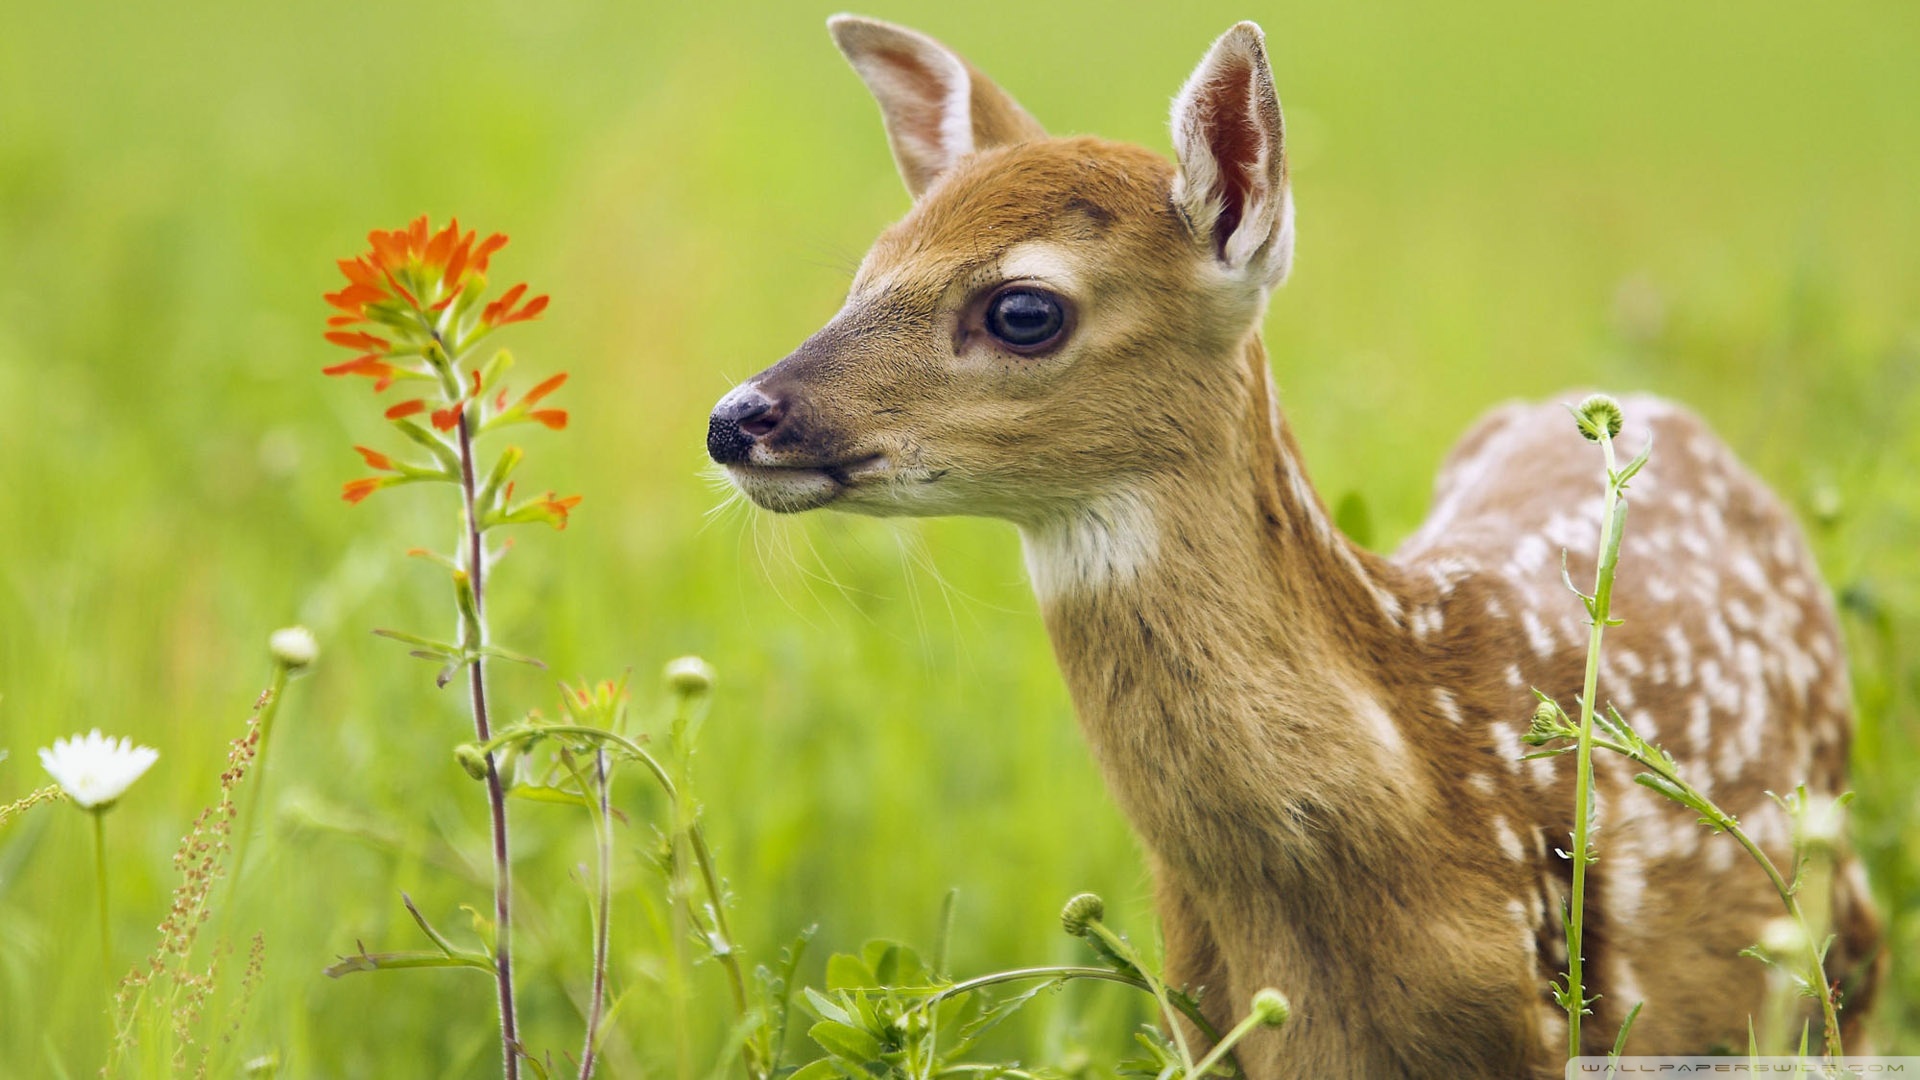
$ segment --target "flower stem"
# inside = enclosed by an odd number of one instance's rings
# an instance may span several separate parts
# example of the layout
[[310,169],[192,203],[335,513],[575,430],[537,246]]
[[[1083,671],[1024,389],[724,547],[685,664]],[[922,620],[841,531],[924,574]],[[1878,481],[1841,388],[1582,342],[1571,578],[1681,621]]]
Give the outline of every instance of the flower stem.
[[113,991],[111,929],[108,898],[108,874],[105,853],[104,824],[105,807],[94,807],[91,811],[95,844],[95,856],[99,895],[98,909],[102,976],[107,993],[110,998]]
[[604,1012],[610,929],[612,836],[610,817],[610,781],[606,751],[596,750],[595,777],[598,789],[598,802],[594,820],[597,848],[598,901],[595,912],[592,994],[579,1071],[579,1080],[590,1080],[595,1066],[598,1035]]
[[[486,754],[486,782],[491,822],[495,904],[494,950],[505,1080],[518,1080],[520,1052],[511,963],[511,873],[504,787],[492,752]],[[466,632],[471,639],[467,644],[476,650],[469,667],[470,699],[477,737],[483,744],[491,738],[484,672],[484,659],[477,651],[484,643],[484,549],[476,502],[476,473],[470,420],[463,409],[457,423],[465,522],[466,565],[475,616]]]
[[1602,533],[1597,555],[1595,590],[1590,606],[1590,638],[1586,659],[1578,734],[1575,803],[1576,816],[1573,840],[1571,898],[1567,918],[1568,952],[1568,1024],[1569,1058],[1581,1055],[1581,1020],[1586,1011],[1583,980],[1583,924],[1586,873],[1590,858],[1590,835],[1593,813],[1592,766],[1594,704],[1603,634],[1609,618],[1610,600],[1616,562],[1611,556],[1617,552],[1615,505],[1620,495],[1615,481],[1615,454],[1611,437],[1603,426],[1598,433],[1609,478],[1602,511]]
[[236,842],[236,849],[227,887],[229,902],[237,890],[239,878],[244,867],[260,805],[265,799],[266,761],[272,724],[289,677],[289,669],[286,664],[276,661],[269,687],[258,703],[255,723],[258,731],[256,757],[253,768],[257,776],[253,791],[246,804]]

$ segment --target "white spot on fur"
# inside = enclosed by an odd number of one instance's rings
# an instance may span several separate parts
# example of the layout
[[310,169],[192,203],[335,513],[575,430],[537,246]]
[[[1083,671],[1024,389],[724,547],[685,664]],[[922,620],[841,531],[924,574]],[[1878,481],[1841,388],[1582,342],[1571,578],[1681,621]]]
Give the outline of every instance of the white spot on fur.
[[1543,659],[1552,656],[1556,648],[1556,644],[1550,631],[1535,613],[1531,610],[1522,612],[1521,619],[1530,644],[1535,654]]
[[1000,271],[1009,280],[1027,280],[1045,283],[1070,296],[1078,294],[1078,280],[1073,270],[1071,261],[1054,245],[1038,242],[1028,242],[1011,247],[1000,259]]
[[1464,718],[1459,710],[1456,696],[1449,690],[1442,687],[1434,687],[1433,692],[1433,698],[1435,706],[1443,718],[1455,725],[1463,724]]
[[1522,862],[1526,859],[1525,850],[1519,838],[1505,817],[1496,816],[1493,820],[1494,837],[1502,851],[1511,861]]
[[1134,581],[1158,555],[1158,534],[1152,511],[1145,500],[1129,492],[1103,498],[1060,519],[1021,531],[1027,566],[1037,596],[1045,603],[1069,595],[1089,593]]

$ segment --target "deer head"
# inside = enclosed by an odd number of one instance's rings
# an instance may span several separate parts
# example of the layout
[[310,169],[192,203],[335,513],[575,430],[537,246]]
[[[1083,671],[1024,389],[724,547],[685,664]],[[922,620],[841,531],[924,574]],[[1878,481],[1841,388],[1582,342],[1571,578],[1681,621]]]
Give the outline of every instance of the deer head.
[[1091,138],[1051,138],[1013,99],[941,43],[905,28],[843,14],[828,21],[833,37],[879,103],[896,164],[914,201],[910,212],[881,236],[861,264],[842,310],[791,354],[728,394],[711,413],[709,454],[756,504],[782,513],[831,507],[871,515],[984,514],[1035,527],[1145,482],[1177,475],[1220,449],[1244,423],[1247,371],[1241,348],[1292,260],[1293,232],[1280,111],[1259,27],[1241,22],[1216,41],[1175,101],[1172,118],[1177,167],[1140,148]]

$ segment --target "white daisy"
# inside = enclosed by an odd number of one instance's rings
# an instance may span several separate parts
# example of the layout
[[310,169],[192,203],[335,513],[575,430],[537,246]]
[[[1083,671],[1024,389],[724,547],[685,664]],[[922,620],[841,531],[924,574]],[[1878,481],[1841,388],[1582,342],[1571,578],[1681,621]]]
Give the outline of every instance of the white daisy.
[[126,737],[116,740],[105,737],[97,728],[87,735],[55,740],[52,748],[43,748],[38,752],[43,766],[70,798],[82,808],[97,808],[113,802],[157,760],[158,750],[134,745]]

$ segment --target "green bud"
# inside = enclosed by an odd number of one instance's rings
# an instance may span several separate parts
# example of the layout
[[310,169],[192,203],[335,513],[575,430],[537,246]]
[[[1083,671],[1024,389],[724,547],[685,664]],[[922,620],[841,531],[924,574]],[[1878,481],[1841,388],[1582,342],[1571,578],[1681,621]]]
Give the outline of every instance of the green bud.
[[1799,843],[1811,851],[1831,852],[1839,847],[1844,835],[1844,815],[1841,801],[1822,795],[1809,795],[1800,801],[1796,811]]
[[1763,926],[1759,943],[1760,950],[1777,961],[1790,961],[1799,959],[1807,948],[1807,940],[1796,921],[1789,917],[1781,916],[1770,920]]
[[269,651],[274,661],[291,672],[313,665],[318,656],[317,642],[311,631],[301,626],[291,626],[274,631],[269,637]]
[[454,747],[454,759],[474,780],[484,780],[487,776],[487,757],[478,744],[464,743]]
[[1531,719],[1530,727],[1523,739],[1528,745],[1539,746],[1565,736],[1572,730],[1563,711],[1555,701],[1548,699],[1539,702]]
[[1264,1026],[1277,1028],[1285,1024],[1290,1017],[1290,1002],[1278,989],[1266,988],[1257,992],[1252,999],[1252,1016]]
[[669,686],[677,695],[690,697],[705,693],[710,689],[713,679],[712,668],[699,656],[684,656],[669,662],[665,669],[665,676]]
[[1618,436],[1623,426],[1623,414],[1619,403],[1611,397],[1603,394],[1594,394],[1582,401],[1575,411],[1577,423],[1582,434],[1591,441],[1599,442],[1601,430],[1610,439]]
[[1071,898],[1062,910],[1061,919],[1063,928],[1070,936],[1083,937],[1087,935],[1090,924],[1101,921],[1105,914],[1104,901],[1098,895],[1091,893],[1082,893]]

